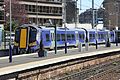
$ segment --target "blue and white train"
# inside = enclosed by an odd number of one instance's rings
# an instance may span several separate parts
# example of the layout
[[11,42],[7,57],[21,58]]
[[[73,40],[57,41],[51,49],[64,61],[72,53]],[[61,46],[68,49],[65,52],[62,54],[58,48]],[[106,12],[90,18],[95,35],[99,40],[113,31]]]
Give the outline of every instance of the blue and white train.
[[[40,42],[42,41],[43,44],[45,48],[52,49],[54,49],[55,45],[55,29],[53,28],[42,28],[37,26],[31,25],[26,24],[28,25],[23,25],[17,28],[16,27],[15,33],[14,50],[15,53],[24,53],[24,52],[28,53],[37,51],[40,47]],[[91,44],[96,44],[96,39],[98,43],[105,43],[106,39],[109,38],[110,42],[115,42],[116,40],[116,35],[117,33],[117,37],[120,33],[120,31],[109,31],[97,30],[97,31],[93,29],[92,30],[88,30],[81,28],[83,29],[68,29],[67,27],[66,31],[67,41],[67,46],[72,46],[77,47],[79,43],[83,43],[83,44],[87,42],[89,42]],[[57,39],[57,47],[64,47],[65,45],[65,29],[63,28],[57,28],[57,35],[56,33]],[[117,40],[119,41],[120,35],[119,37]]]

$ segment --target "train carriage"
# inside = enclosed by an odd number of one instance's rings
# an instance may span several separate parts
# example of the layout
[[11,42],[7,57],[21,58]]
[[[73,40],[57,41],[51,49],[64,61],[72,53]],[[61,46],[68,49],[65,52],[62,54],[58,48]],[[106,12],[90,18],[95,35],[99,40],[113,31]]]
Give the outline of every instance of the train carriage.
[[54,42],[55,44],[54,39],[54,29],[52,28],[43,28],[41,32],[43,44],[45,48],[52,49],[54,49]]
[[85,30],[81,29],[75,29],[75,32],[76,36],[75,34],[76,40],[76,45],[77,47],[79,42],[80,43],[84,44],[85,43],[86,35]]
[[98,43],[105,43],[107,35],[107,31],[99,30],[97,32],[97,37],[98,35],[97,40],[98,38]]
[[115,30],[115,42],[120,43],[120,30]]
[[65,30],[65,28],[58,28],[57,31],[57,46],[60,47],[64,47],[65,45],[65,33],[66,35],[67,39],[66,37],[67,41],[67,46],[75,46],[76,45],[75,32],[74,30],[66,29],[66,33]]
[[95,44],[96,42],[96,31],[94,30],[87,30],[88,32],[88,36],[87,36],[89,40],[90,45],[91,44]]
[[115,31],[110,31],[110,42],[113,42],[114,44],[115,40]]
[[[30,52],[34,52],[38,50],[40,47],[40,43],[42,40],[42,44],[43,44],[45,48],[52,49],[54,49],[55,45],[55,29],[53,28],[40,27],[39,25],[39,27],[34,25],[23,25],[19,27],[15,30],[15,35],[14,48],[14,52],[17,53],[21,53],[26,52],[26,53]],[[89,42],[91,44],[96,44],[96,39],[98,43],[105,43],[109,38],[110,42],[112,42],[116,41],[116,36],[118,40],[119,41],[120,41],[119,37],[120,31],[109,31],[97,30],[97,31],[93,29],[89,30],[83,28],[79,29],[76,29],[66,28],[66,30],[65,32],[65,28],[57,28],[56,41],[57,39],[57,47],[65,47],[65,35],[66,33],[67,44],[68,48],[70,46],[74,46],[74,47],[78,46],[78,43],[86,44],[84,43]]]
[[39,47],[40,42],[41,38],[40,40],[41,32],[41,31],[38,27],[31,25],[23,25],[15,29],[15,33],[14,48],[13,49],[15,54],[20,53],[25,53],[32,52],[36,51]]

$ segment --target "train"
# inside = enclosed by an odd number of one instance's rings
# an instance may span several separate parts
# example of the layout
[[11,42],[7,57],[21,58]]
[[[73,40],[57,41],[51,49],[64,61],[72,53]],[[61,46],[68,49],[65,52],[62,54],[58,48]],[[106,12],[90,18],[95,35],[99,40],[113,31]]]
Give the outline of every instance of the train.
[[[13,46],[14,53],[20,54],[25,53],[29,53],[36,52],[40,47],[40,43],[41,41],[44,46],[44,48],[49,49],[50,49],[50,50],[55,48],[55,29],[52,27],[47,27],[49,28],[33,25],[29,24],[25,24],[15,29],[15,35],[14,44],[14,48]],[[69,47],[73,46],[71,47],[76,47],[80,44],[78,43],[86,44],[84,43],[95,44],[98,43],[96,44],[104,43],[109,40],[109,42],[111,42],[115,43],[116,41],[119,42],[120,40],[120,31],[114,30],[116,31],[103,30],[89,29],[89,30],[82,28],[77,28],[73,29],[67,28],[62,28],[58,27],[56,31],[56,39],[57,47],[65,47],[65,40],[68,47]]]

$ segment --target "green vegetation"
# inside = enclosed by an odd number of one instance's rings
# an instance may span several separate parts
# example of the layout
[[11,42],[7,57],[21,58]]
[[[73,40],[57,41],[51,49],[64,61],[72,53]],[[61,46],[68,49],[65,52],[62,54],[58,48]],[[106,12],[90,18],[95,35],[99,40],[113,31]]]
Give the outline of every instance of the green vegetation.
[[[19,24],[16,23],[18,22],[12,21],[12,31],[14,31],[16,27],[18,27]],[[9,21],[6,25],[5,29],[6,31],[10,31],[10,23]]]

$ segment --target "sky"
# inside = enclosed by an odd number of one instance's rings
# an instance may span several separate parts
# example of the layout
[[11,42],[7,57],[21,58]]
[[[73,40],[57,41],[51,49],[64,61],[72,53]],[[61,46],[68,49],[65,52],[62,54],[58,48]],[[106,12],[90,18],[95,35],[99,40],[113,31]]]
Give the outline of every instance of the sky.
[[[81,0],[81,9],[83,10],[80,10],[80,13],[85,11],[87,9],[92,8],[92,0]],[[100,7],[101,5],[104,0],[94,0],[94,5],[95,9],[101,8]],[[78,0],[77,5],[78,9],[80,6],[80,0]]]

